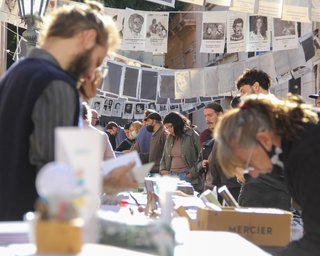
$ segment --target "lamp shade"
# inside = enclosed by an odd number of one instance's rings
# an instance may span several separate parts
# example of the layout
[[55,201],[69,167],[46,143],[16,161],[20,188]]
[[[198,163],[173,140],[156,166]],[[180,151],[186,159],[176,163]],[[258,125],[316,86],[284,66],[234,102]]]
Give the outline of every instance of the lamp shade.
[[26,18],[27,17],[40,17],[44,16],[49,0],[18,0],[20,15],[22,19]]

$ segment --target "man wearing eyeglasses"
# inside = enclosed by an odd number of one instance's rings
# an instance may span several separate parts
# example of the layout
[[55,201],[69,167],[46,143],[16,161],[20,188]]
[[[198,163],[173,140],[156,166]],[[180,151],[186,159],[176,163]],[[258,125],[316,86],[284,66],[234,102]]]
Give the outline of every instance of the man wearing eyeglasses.
[[[119,41],[116,28],[113,22],[103,15],[103,6],[93,2],[86,5],[61,7],[57,12],[53,13],[51,19],[42,31],[39,38],[39,48],[33,48],[28,57],[11,67],[2,78],[0,82],[0,214],[0,221],[9,220],[22,220],[24,213],[34,210],[34,203],[38,196],[35,187],[35,178],[39,169],[47,163],[54,160],[54,131],[57,126],[78,126],[80,115],[80,101],[77,88],[80,83],[83,89],[82,93],[86,93],[96,81],[96,70],[102,63],[108,51],[116,48]],[[17,99],[21,101],[16,105]],[[15,113],[13,117],[11,113]]]
[[[241,191],[238,200],[239,206],[256,207],[263,207],[280,208],[286,210],[290,210],[291,206],[291,197],[284,183],[283,173],[279,167],[275,165],[273,167],[273,171],[267,174],[263,174],[256,178],[253,178],[248,175],[248,171],[250,171],[250,164],[252,155],[248,154],[248,161],[244,176],[241,175],[242,171],[239,171],[238,180],[242,185]],[[236,83],[238,89],[241,97],[252,94],[269,94],[269,89],[271,85],[271,80],[268,74],[261,70],[251,69],[247,69],[238,79]]]

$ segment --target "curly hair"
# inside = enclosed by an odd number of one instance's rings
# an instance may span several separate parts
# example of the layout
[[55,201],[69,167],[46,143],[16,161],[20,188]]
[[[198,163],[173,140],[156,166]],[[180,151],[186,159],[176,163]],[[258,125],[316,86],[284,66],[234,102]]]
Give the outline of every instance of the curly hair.
[[255,135],[261,131],[272,131],[277,135],[291,141],[297,138],[297,132],[302,129],[304,123],[318,123],[318,115],[312,110],[310,105],[305,104],[296,96],[289,95],[288,100],[284,101],[278,99],[271,95],[261,95],[250,95],[242,104],[239,108],[228,111],[218,123],[214,131],[217,144],[217,154],[218,160],[227,176],[230,177],[234,175],[236,167],[240,166],[234,156],[233,151],[236,147],[247,148],[254,146],[257,142]]

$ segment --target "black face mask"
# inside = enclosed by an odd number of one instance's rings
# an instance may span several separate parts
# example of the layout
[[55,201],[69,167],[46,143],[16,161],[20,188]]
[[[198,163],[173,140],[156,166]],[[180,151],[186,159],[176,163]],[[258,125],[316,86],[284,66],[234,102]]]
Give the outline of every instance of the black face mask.
[[152,125],[148,125],[147,124],[146,129],[148,132],[153,132],[154,131],[154,127]]
[[280,155],[282,152],[281,148],[276,147],[274,144],[272,146],[269,152],[259,140],[258,143],[266,153],[269,157],[271,161],[272,165],[276,165],[282,168],[283,170],[284,166],[284,165],[280,158]]

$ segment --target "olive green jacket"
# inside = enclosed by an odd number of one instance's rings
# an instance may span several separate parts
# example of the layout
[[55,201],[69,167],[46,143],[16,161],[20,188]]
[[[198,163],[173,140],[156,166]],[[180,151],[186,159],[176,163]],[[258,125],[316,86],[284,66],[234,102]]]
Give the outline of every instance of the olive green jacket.
[[[195,188],[197,188],[200,181],[199,178],[199,173],[196,167],[199,153],[201,149],[201,145],[199,139],[199,134],[194,130],[189,127],[182,136],[181,141],[181,149],[182,157],[188,167],[188,171],[192,174],[192,179],[191,181]],[[162,157],[160,162],[160,166],[159,170],[166,170],[170,171],[171,167],[171,152],[173,145],[174,140],[174,136],[168,135],[166,140]]]

